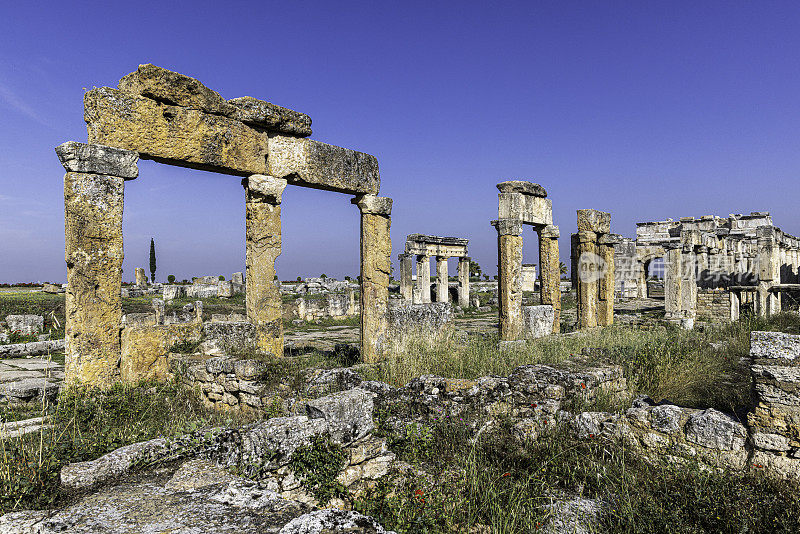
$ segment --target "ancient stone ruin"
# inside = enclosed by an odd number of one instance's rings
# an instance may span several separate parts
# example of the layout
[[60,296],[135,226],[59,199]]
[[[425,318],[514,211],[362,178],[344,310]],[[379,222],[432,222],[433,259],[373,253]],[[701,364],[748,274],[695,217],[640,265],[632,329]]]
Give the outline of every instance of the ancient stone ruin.
[[499,219],[490,222],[498,231],[498,286],[500,341],[512,341],[524,339],[526,327],[539,321],[530,322],[526,316],[537,317],[546,310],[523,309],[523,240],[522,235],[523,225],[531,225],[538,235],[541,270],[541,305],[552,307],[552,333],[559,333],[561,304],[558,242],[559,232],[558,227],[553,225],[552,202],[541,185],[525,181],[508,181],[497,184],[499,191]]
[[88,144],[68,141],[55,149],[66,171],[64,182],[68,289],[66,299],[66,380],[106,385],[120,378],[122,346],[121,268],[123,257],[122,217],[125,182],[138,178],[138,158],[241,177],[245,192],[246,226],[246,297],[247,319],[256,328],[258,349],[281,357],[284,351],[280,289],[274,284],[275,262],[281,251],[281,199],[286,185],[295,185],[354,195],[352,202],[361,212],[361,355],[366,362],[378,359],[385,341],[391,245],[389,230],[392,199],[377,196],[381,185],[375,156],[311,140],[311,119],[307,115],[250,97],[226,99],[192,78],[148,64],[121,79],[117,88],[94,88],[84,95],[84,115],[88,130]]
[[621,241],[621,237],[611,233],[611,214],[593,209],[577,210],[578,233],[571,235],[572,285],[576,290],[578,325],[580,329],[598,326],[609,326],[613,324],[614,316],[615,281],[614,246]]
[[637,236],[635,240],[623,239],[616,245],[616,290],[619,297],[648,297],[648,272],[653,261],[663,259],[665,304],[667,319],[691,328],[698,316],[725,322],[738,320],[742,307],[748,307],[762,317],[782,311],[782,293],[800,290],[800,240],[776,228],[767,212],[754,212],[749,215],[731,215],[726,218],[711,216],[654,222],[637,223]]
[[[464,308],[469,307],[469,294],[470,290],[469,281],[470,259],[468,255],[468,240],[454,237],[442,237],[418,234],[411,234],[407,236],[404,254],[399,255],[401,276],[400,292],[403,299],[418,304],[431,303],[430,276],[430,258],[435,258],[437,277],[435,296],[435,302],[449,302],[448,259],[452,257],[459,257],[458,268],[458,280],[457,297],[458,305]],[[412,285],[412,260],[416,256],[417,271],[416,286]]]

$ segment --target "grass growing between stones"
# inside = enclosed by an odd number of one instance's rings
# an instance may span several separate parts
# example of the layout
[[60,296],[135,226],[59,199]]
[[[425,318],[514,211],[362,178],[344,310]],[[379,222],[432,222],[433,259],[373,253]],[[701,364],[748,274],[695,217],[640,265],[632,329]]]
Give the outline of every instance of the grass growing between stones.
[[43,333],[51,333],[51,339],[60,339],[64,337],[65,312],[65,294],[52,294],[29,291],[5,291],[0,293],[0,320],[4,320],[7,315],[40,315],[44,317],[44,326]]
[[377,378],[395,385],[402,385],[420,375],[432,374],[449,378],[475,378],[488,375],[506,376],[516,367],[526,364],[542,364],[557,365],[569,359],[574,360],[578,357],[589,365],[593,362],[620,364],[632,392],[690,407],[711,407],[731,412],[749,404],[750,380],[748,368],[739,361],[749,354],[749,333],[754,330],[771,330],[795,333],[800,331],[800,315],[788,313],[767,318],[747,318],[729,325],[693,331],[660,327],[649,329],[619,326],[539,339],[511,349],[499,351],[496,336],[472,336],[468,338],[449,330],[434,338],[419,332],[393,347]]
[[116,385],[105,391],[92,388],[74,388],[63,390],[56,406],[43,406],[37,415],[48,415],[52,427],[39,432],[16,438],[0,440],[0,514],[17,509],[45,508],[54,504],[60,496],[58,486],[60,468],[69,463],[94,459],[121,446],[158,437],[176,436],[207,427],[247,423],[244,415],[216,412],[205,409],[194,393],[173,383],[142,383],[137,385]]
[[[514,439],[509,428],[500,427],[470,441],[463,422],[445,422],[387,438],[401,458],[412,465],[411,472],[400,472],[378,484],[357,503],[357,510],[375,517],[387,527],[402,533],[422,533],[489,532],[488,526],[493,534],[535,532],[550,524],[551,532],[682,533],[797,532],[800,525],[800,502],[797,485],[723,472],[704,471],[690,465],[680,467],[646,462],[619,445],[600,440],[575,441],[559,427],[532,442],[521,443]],[[560,529],[551,522],[554,517],[582,516],[587,530]],[[573,502],[569,507],[558,503]],[[594,522],[585,518],[595,516]]]

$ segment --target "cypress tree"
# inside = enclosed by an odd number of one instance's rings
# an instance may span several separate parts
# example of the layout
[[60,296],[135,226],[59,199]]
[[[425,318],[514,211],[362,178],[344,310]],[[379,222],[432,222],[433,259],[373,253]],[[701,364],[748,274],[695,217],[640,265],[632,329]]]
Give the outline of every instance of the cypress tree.
[[151,238],[150,248],[149,263],[151,278],[151,283],[154,283],[155,279],[156,267],[156,258],[154,240],[155,239]]

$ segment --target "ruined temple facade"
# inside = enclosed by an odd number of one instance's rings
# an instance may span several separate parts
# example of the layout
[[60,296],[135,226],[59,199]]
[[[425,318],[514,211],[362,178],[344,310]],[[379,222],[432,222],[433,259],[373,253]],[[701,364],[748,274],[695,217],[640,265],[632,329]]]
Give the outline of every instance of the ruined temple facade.
[[618,298],[643,298],[648,296],[648,271],[652,261],[662,260],[664,267],[664,299],[667,318],[690,326],[698,316],[720,321],[737,320],[743,306],[751,307],[755,313],[764,316],[780,312],[783,293],[800,290],[800,240],[776,228],[768,212],[754,212],[748,215],[731,215],[727,218],[711,216],[654,222],[637,223],[637,239],[624,239],[616,245],[616,289]]
[[120,290],[123,253],[122,221],[125,183],[138,178],[138,158],[240,177],[243,188],[246,225],[246,304],[248,328],[254,328],[257,347],[265,353],[283,356],[282,308],[280,290],[274,283],[276,258],[281,254],[281,197],[286,186],[301,186],[348,194],[361,214],[361,356],[366,362],[381,359],[386,340],[391,244],[389,234],[392,199],[378,196],[380,185],[378,162],[374,156],[308,139],[312,132],[310,116],[251,97],[226,99],[193,78],[147,64],[121,79],[117,88],[93,88],[84,94],[84,113],[89,143],[67,142],[55,149],[66,171],[64,179],[66,248],[68,287],[66,299],[66,380],[106,386],[119,379],[128,363],[122,350],[123,328]]
[[[468,255],[468,240],[463,238],[445,237],[417,234],[409,234],[407,238],[404,253],[399,256],[401,274],[400,279],[400,291],[403,298],[416,304],[431,303],[431,284],[430,259],[435,258],[437,278],[435,293],[435,302],[449,302],[449,285],[448,258],[458,257],[458,278],[457,299],[458,305],[464,308],[469,306],[470,283],[469,281],[470,259]],[[412,285],[412,270],[414,261],[416,261],[417,283]]]

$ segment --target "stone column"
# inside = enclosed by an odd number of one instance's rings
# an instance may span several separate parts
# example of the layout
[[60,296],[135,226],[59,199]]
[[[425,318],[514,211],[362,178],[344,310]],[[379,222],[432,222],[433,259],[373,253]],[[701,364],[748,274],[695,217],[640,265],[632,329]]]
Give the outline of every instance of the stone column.
[[524,323],[522,311],[523,302],[522,281],[522,253],[523,239],[521,235],[522,229],[521,221],[510,219],[501,219],[492,222],[498,233],[498,292],[500,340],[505,341],[517,340],[522,338]]
[[599,285],[597,323],[600,326],[609,326],[613,324],[614,318],[615,274],[615,255],[614,244],[619,241],[616,235],[605,234],[598,237],[598,254],[602,260],[603,271],[598,273],[599,279]]
[[699,246],[697,256],[697,268],[698,276],[697,280],[701,288],[702,287],[706,287],[711,281],[713,275],[712,268],[716,263],[709,258],[709,248],[706,246]]
[[135,268],[135,283],[136,287],[146,289],[148,285],[148,279],[144,268]]
[[358,195],[352,202],[357,205],[361,213],[361,237],[360,241],[361,259],[361,327],[360,331],[361,341],[361,355],[364,362],[372,363],[383,359],[388,346],[388,289],[391,267],[391,243],[390,232],[392,199],[373,195]]
[[107,387],[119,379],[118,363],[121,356],[121,323],[122,317],[121,294],[123,251],[123,237],[122,230],[124,195],[124,181],[138,177],[138,153],[97,145],[68,142],[57,147],[56,152],[66,171],[64,180],[65,216],[65,258],[67,265],[67,292],[65,298],[66,331],[65,342],[65,381]]
[[597,326],[597,316],[599,285],[599,274],[597,270],[598,266],[596,260],[598,256],[597,245],[597,236],[595,232],[583,230],[578,232],[577,236],[578,247],[576,256],[578,265],[577,307],[578,325],[579,329],[589,328]]
[[470,283],[469,275],[470,267],[470,263],[471,259],[468,257],[460,257],[458,264],[458,278],[459,282],[458,291],[458,305],[463,308],[469,308]]
[[282,194],[287,184],[286,180],[263,175],[254,175],[242,180],[246,198],[246,312],[248,320],[256,326],[257,338],[257,348],[264,353],[269,353],[277,357],[283,357],[282,299],[279,287],[275,282],[276,271],[275,262],[281,253],[282,241],[281,218],[281,202]]
[[407,253],[398,255],[398,259],[400,263],[400,292],[403,299],[410,301],[413,299],[412,268],[412,255]]
[[437,273],[436,296],[436,302],[448,302],[449,300],[448,288],[449,284],[448,273],[448,258],[443,256],[437,256],[436,259]]
[[686,324],[690,327],[693,327],[693,320],[696,315],[697,292],[698,288],[697,283],[697,262],[696,255],[691,247],[684,247],[682,258],[681,277],[682,275],[681,290],[681,309],[683,317],[691,320]]
[[417,255],[417,301],[414,303],[431,303],[430,292],[430,256],[424,255]]
[[539,243],[540,269],[540,286],[541,304],[552,306],[554,311],[553,333],[560,332],[561,295],[560,288],[560,262],[558,240],[560,234],[558,226],[548,225],[538,231]]
[[771,290],[772,286],[780,281],[780,270],[778,254],[778,245],[774,229],[771,225],[757,228],[758,258],[757,256],[759,278],[756,301],[756,307],[758,315],[763,316],[771,315],[780,311],[780,297]]
[[667,319],[677,319],[681,318],[681,312],[682,278],[681,274],[682,260],[682,248],[669,248],[665,251],[664,262],[665,266],[664,279],[665,311]]

